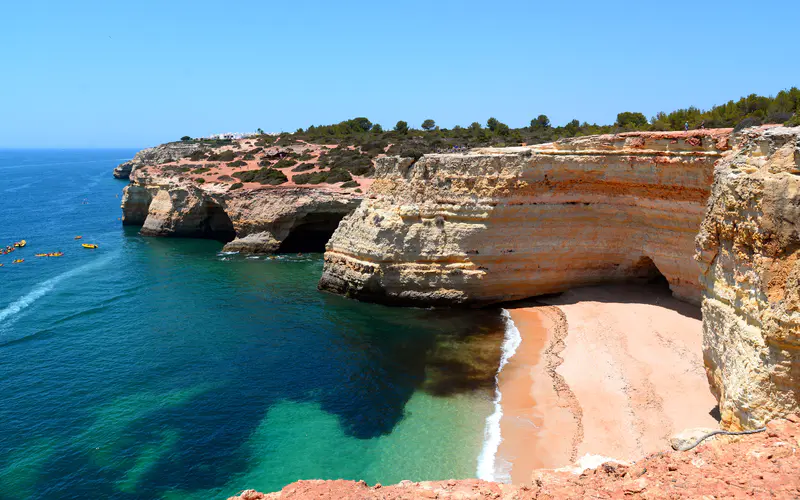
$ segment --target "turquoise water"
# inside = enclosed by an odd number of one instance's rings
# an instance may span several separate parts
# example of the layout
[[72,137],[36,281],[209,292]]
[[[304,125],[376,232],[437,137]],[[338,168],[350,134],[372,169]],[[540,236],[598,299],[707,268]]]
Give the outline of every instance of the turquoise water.
[[[0,151],[0,245],[25,238],[29,246],[0,258],[0,393],[0,498],[50,497],[55,498],[224,498],[248,487],[270,492],[301,478],[342,478],[381,482],[474,477],[484,437],[484,423],[492,408],[494,374],[499,362],[503,325],[498,311],[456,312],[391,308],[355,302],[316,290],[322,266],[321,255],[250,259],[220,254],[221,244],[212,241],[142,238],[135,228],[121,228],[119,203],[124,182],[111,178],[111,168],[136,152],[132,150]],[[62,258],[34,258],[34,252],[64,251]],[[81,249],[80,242],[98,243],[98,250]]]

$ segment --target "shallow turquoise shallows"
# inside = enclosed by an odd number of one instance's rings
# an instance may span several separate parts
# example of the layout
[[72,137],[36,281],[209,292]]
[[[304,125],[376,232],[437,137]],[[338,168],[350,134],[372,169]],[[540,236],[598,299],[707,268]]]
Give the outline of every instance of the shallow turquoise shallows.
[[[221,244],[214,241],[144,238],[119,222],[121,194],[126,182],[111,178],[112,167],[135,154],[133,150],[0,151],[0,246],[27,239],[27,246],[0,258],[0,447],[0,498],[224,498],[248,487],[272,492],[297,479],[324,478],[366,479],[367,483],[474,477],[487,415],[492,411],[493,385],[504,331],[498,311],[463,312],[392,308],[359,303],[316,290],[322,266],[321,255],[248,258],[220,253]],[[36,258],[34,253],[63,251],[63,258]],[[81,243],[97,243],[98,250],[83,249]]]

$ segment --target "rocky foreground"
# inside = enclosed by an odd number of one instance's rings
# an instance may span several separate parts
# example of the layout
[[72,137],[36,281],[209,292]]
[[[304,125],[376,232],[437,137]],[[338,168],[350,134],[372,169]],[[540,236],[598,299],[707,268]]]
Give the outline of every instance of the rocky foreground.
[[427,481],[417,483],[406,481],[391,486],[369,485],[362,481],[298,481],[287,486],[279,492],[267,494],[247,490],[229,500],[267,500],[336,498],[341,499],[405,499],[428,498],[451,499],[488,499],[641,498],[799,498],[800,491],[800,415],[770,421],[765,432],[748,436],[714,438],[687,452],[659,452],[635,463],[626,465],[610,463],[579,474],[569,471],[537,470],[528,484],[509,485],[476,480]]

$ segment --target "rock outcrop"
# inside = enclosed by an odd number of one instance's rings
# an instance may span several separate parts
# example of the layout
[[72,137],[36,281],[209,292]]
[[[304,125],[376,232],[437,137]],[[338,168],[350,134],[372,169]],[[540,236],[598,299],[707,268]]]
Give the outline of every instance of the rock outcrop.
[[749,129],[744,132],[739,147],[718,164],[708,210],[697,238],[697,259],[701,267],[704,296],[702,304],[705,364],[710,384],[719,401],[723,426],[735,429],[760,427],[768,418],[800,410],[800,128],[777,127],[765,130]]
[[482,304],[514,300],[607,281],[665,276],[676,297],[699,303],[701,292],[694,255],[694,239],[703,217],[712,181],[713,165],[728,148],[729,129],[658,133],[630,133],[570,139],[543,145],[498,149],[478,149],[465,154],[430,154],[418,159],[391,157],[377,160],[376,178],[363,204],[342,222],[328,245],[320,288],[364,300],[398,304],[429,305]]
[[122,179],[128,179],[132,171],[139,166],[148,165],[154,165],[177,160],[186,156],[198,150],[204,149],[204,146],[199,143],[193,142],[173,142],[142,150],[137,153],[134,158],[117,166],[114,170],[113,174],[115,178]]
[[[181,176],[145,167],[134,170],[131,175],[131,184],[125,188],[122,203],[124,225],[142,225],[141,234],[148,236],[194,237],[218,239],[227,242],[224,251],[239,251],[245,253],[271,253],[277,251],[290,235],[296,232],[301,232],[306,243],[314,244],[313,238],[324,238],[317,244],[320,251],[342,218],[356,208],[362,199],[357,193],[302,187],[266,187],[258,189],[232,189],[231,184],[211,182],[200,184]],[[313,247],[301,246],[293,250],[314,251]]]
[[724,438],[706,442],[690,452],[660,452],[632,465],[607,463],[579,474],[572,471],[558,470],[537,470],[527,484],[500,484],[475,479],[419,482],[404,481],[396,485],[384,486],[377,484],[370,486],[363,481],[299,481],[286,486],[279,492],[265,494],[252,490],[244,491],[228,500],[264,500],[338,498],[357,499],[399,499],[424,498],[485,500],[490,498],[515,500],[532,499],[639,498],[778,498],[792,499],[800,497],[800,476],[796,473],[800,465],[800,417],[794,415],[785,420],[777,420],[770,423],[766,432],[740,438]]

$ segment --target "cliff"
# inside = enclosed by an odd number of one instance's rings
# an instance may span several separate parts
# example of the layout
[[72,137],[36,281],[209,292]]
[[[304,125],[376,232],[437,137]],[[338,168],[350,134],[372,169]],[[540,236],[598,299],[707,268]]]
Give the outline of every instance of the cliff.
[[406,481],[388,487],[376,484],[371,487],[362,481],[300,481],[288,485],[279,492],[266,494],[249,489],[228,500],[266,500],[336,498],[359,499],[399,499],[424,498],[484,500],[488,498],[514,499],[651,498],[796,498],[800,495],[800,477],[797,473],[800,463],[800,418],[796,415],[769,423],[767,432],[740,438],[725,438],[707,441],[690,452],[659,452],[631,465],[607,463],[579,474],[564,470],[537,470],[528,483],[511,485],[472,480],[426,481],[417,483]]
[[742,135],[740,146],[717,165],[711,199],[697,239],[697,257],[702,272],[700,279],[704,289],[703,312],[704,358],[709,382],[720,403],[723,427],[756,428],[775,415],[783,415],[800,409],[800,251],[800,128],[777,127],[765,130],[749,129]]
[[544,145],[499,149],[478,149],[465,154],[430,154],[418,159],[391,157],[377,160],[376,178],[365,202],[342,222],[328,245],[320,288],[364,300],[401,304],[433,305],[482,304],[520,299],[602,282],[665,276],[675,296],[698,303],[702,293],[693,257],[695,237],[709,196],[714,163],[728,148],[729,129],[658,133],[640,132],[569,139]]
[[[224,250],[255,253],[323,251],[325,244],[343,217],[357,207],[370,180],[364,176],[334,175],[320,163],[320,158],[333,148],[304,144],[271,147],[255,139],[246,139],[212,144],[197,143],[187,148],[180,148],[181,143],[168,144],[140,152],[131,162],[135,168],[129,173],[130,184],[125,188],[122,201],[123,224],[142,226],[141,234],[148,236],[192,237],[211,238],[226,242]],[[329,180],[313,184],[301,183],[300,176],[305,180],[310,175],[328,176]],[[297,163],[306,160],[299,175]],[[347,153],[358,154],[345,147]]]
[[120,179],[128,179],[132,171],[137,167],[147,165],[155,165],[177,160],[194,152],[203,148],[202,144],[191,142],[173,142],[142,150],[137,153],[134,158],[117,166],[113,172],[114,177]]

